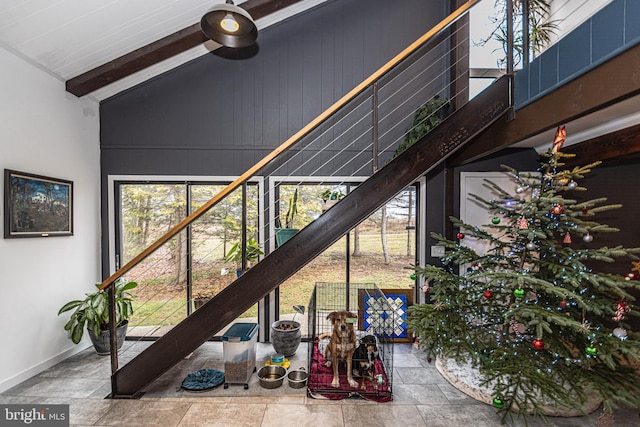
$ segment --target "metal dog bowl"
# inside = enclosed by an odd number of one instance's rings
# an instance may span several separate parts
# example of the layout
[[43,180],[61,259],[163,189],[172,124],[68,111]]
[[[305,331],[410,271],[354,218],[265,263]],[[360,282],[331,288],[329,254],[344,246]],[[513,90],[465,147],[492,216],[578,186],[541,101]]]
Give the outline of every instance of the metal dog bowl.
[[308,374],[304,368],[299,369],[290,371],[287,376],[290,388],[301,388],[305,387],[308,379]]
[[284,378],[286,374],[286,370],[284,367],[276,365],[267,365],[259,369],[257,373],[259,380],[260,384],[263,388],[272,389],[279,387],[282,385]]

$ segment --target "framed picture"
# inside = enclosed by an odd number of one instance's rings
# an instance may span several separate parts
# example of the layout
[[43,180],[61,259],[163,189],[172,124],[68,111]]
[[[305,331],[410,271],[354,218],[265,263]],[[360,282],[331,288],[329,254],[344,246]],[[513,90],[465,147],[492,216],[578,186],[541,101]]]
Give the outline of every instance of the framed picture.
[[73,235],[73,182],[69,181],[5,169],[4,180],[4,238],[67,236]]
[[[363,290],[359,290],[359,296],[358,300],[359,308],[358,330],[368,331],[370,327],[377,331],[382,331],[385,337],[391,338],[393,342],[413,342],[413,335],[408,331],[406,323],[408,307],[413,304],[413,289],[381,289],[382,294],[370,294]],[[384,296],[385,301],[378,301]]]

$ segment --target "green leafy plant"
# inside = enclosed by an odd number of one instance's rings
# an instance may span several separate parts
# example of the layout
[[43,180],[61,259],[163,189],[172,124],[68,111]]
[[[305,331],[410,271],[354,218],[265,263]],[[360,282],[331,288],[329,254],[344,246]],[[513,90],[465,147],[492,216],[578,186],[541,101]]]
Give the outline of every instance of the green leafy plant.
[[431,131],[442,121],[444,113],[449,103],[445,100],[436,95],[433,99],[423,105],[416,110],[411,127],[406,133],[403,143],[397,148],[393,158],[397,157],[400,154]]
[[[514,48],[516,55],[514,59],[516,64],[520,63],[525,49],[532,53],[534,57],[550,44],[552,35],[558,30],[558,21],[550,21],[551,9],[549,0],[514,0],[513,4],[514,32]],[[505,54],[505,58],[501,58],[498,65],[502,67],[506,66],[506,55],[508,55],[507,12],[507,2],[504,0],[496,0],[496,14],[490,18],[492,22],[496,27],[488,37],[480,42],[480,44],[485,44],[491,39],[498,41],[501,45]],[[528,1],[528,23],[529,29],[528,42],[528,46],[524,47],[524,39],[522,31],[522,24],[523,20],[522,11],[524,1]]]
[[[261,246],[258,241],[254,238],[249,238],[246,243],[246,259],[247,263],[254,262],[258,260],[260,255],[264,255]],[[242,242],[236,242],[229,250],[225,257],[226,261],[232,261],[239,265],[242,263]]]
[[294,228],[293,223],[298,211],[297,209],[298,193],[298,189],[296,188],[292,196],[288,202],[288,208],[286,212],[285,217],[284,227],[282,225],[280,218],[277,218],[276,222],[277,222],[276,226],[279,228]]
[[320,198],[325,201],[330,200],[340,200],[346,195],[339,189],[324,189],[320,194]]
[[[64,329],[69,332],[70,339],[76,344],[80,342],[83,336],[85,328],[92,331],[96,336],[100,335],[100,331],[108,329],[109,323],[109,308],[108,295],[107,290],[99,290],[93,293],[87,293],[83,300],[74,300],[67,303],[59,309],[58,315],[75,309],[71,315],[69,321],[65,324]],[[133,297],[128,291],[135,288],[138,284],[135,282],[128,282],[123,278],[118,278],[114,284],[115,288],[116,320],[117,326],[123,325],[133,315]],[[96,283],[96,288],[99,288],[100,283]]]

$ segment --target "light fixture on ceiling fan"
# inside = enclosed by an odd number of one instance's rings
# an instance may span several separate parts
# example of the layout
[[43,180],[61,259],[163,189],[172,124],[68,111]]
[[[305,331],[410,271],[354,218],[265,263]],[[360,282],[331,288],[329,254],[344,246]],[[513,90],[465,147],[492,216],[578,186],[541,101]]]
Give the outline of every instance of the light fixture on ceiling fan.
[[252,44],[256,41],[258,33],[256,25],[251,16],[246,10],[234,5],[233,0],[226,0],[226,3],[219,4],[211,8],[201,19],[201,30],[208,38],[226,47],[237,48],[245,47]]

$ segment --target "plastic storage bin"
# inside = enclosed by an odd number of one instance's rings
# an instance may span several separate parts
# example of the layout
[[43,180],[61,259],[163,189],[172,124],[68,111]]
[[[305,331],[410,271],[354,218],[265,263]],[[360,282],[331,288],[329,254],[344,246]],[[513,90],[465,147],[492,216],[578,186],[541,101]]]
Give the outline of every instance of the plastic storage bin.
[[259,327],[258,323],[234,323],[222,337],[223,345],[225,379],[224,388],[228,388],[228,384],[244,384],[244,389],[248,388],[249,379],[256,369],[256,357],[257,335]]

